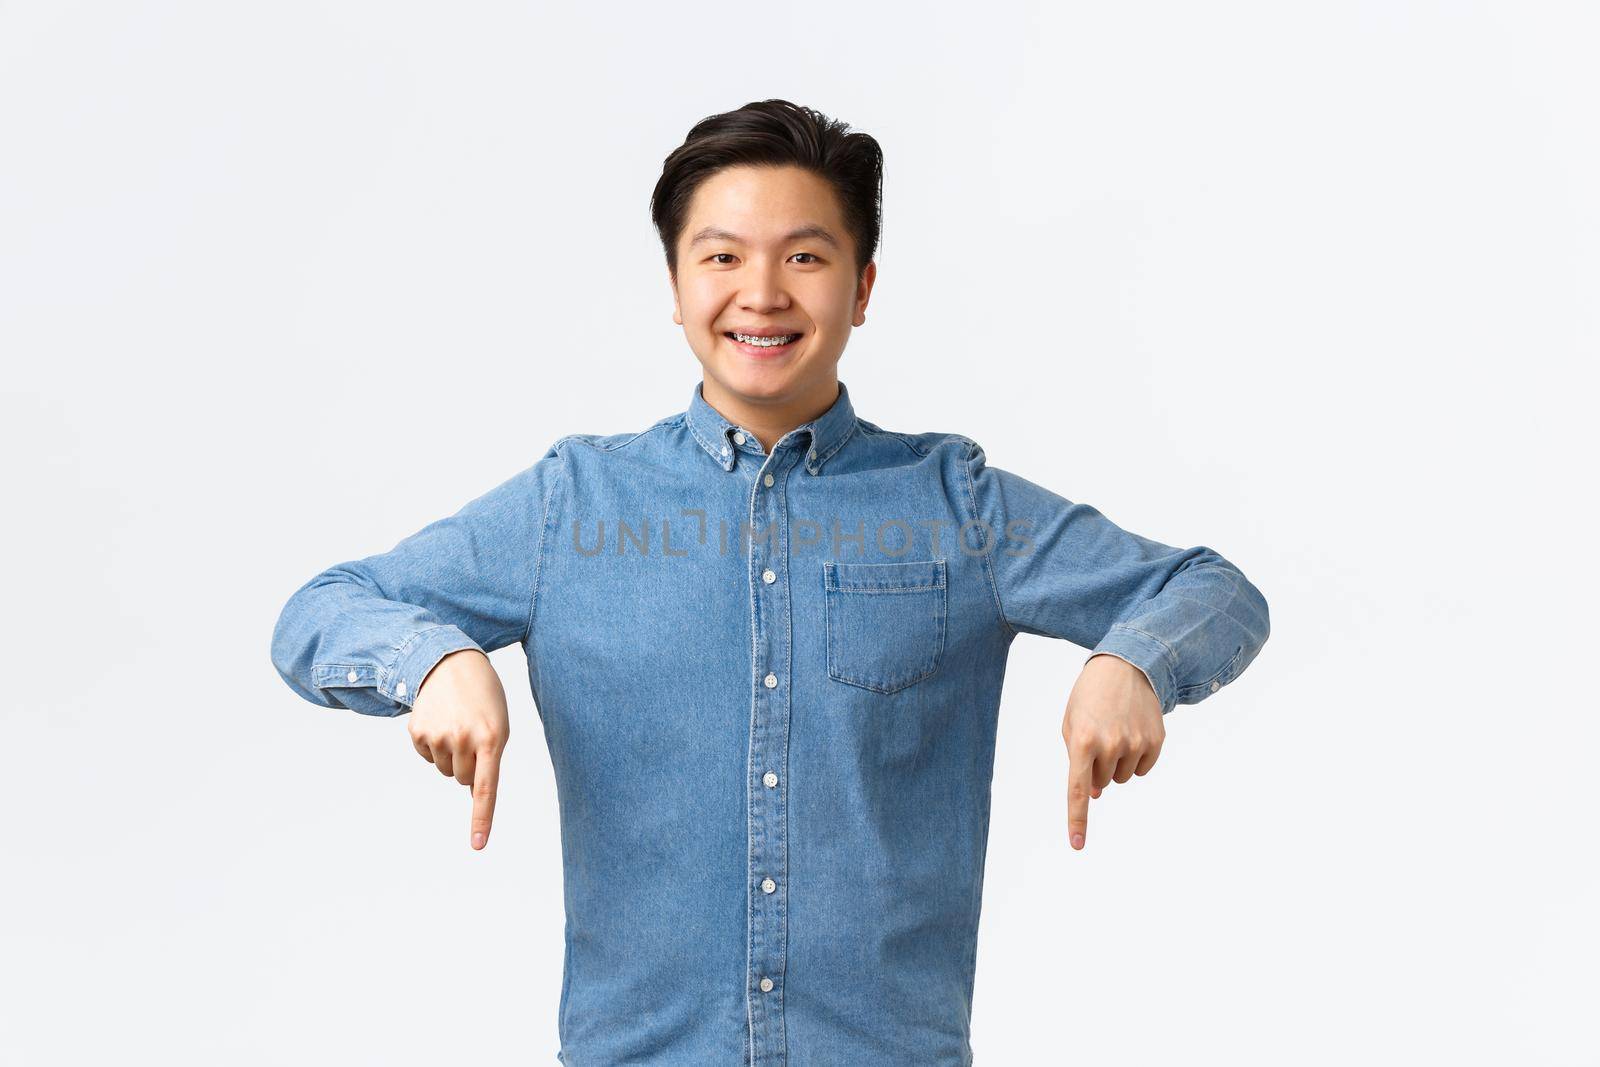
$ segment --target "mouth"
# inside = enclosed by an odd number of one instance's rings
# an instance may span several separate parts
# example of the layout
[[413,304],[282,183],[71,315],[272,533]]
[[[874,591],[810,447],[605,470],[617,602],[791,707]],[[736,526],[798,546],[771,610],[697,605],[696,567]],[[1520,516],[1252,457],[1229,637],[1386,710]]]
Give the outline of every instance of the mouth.
[[759,359],[773,359],[791,353],[804,334],[798,332],[772,336],[744,334],[725,332],[724,335],[737,350],[748,356]]

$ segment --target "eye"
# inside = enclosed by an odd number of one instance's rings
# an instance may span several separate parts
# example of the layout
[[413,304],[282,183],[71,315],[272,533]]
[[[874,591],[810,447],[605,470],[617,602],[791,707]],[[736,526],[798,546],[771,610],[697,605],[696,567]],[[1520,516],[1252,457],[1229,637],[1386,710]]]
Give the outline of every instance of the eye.
[[[708,257],[707,261],[720,265],[730,265],[724,260],[735,258],[732,253],[717,253]],[[814,265],[823,261],[816,255],[808,252],[801,252],[794,255],[807,257],[809,258],[799,265]]]

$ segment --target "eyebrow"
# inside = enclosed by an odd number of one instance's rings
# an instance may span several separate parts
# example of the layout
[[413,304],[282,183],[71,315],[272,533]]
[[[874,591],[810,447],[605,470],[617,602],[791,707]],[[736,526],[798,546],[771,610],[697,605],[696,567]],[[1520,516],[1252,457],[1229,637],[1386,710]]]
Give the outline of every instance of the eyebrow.
[[[838,241],[831,232],[821,225],[809,224],[795,229],[785,235],[782,240],[787,243],[808,238],[815,238],[826,242],[836,249],[841,247]],[[723,241],[735,243],[746,243],[744,238],[729,231],[714,227],[705,227],[696,233],[690,243],[690,247],[705,241]]]

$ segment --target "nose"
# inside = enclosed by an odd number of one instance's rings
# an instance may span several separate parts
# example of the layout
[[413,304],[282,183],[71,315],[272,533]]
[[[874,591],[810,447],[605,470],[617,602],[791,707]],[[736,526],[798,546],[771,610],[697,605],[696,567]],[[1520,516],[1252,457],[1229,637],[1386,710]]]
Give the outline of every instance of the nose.
[[775,264],[764,267],[757,266],[747,272],[739,293],[739,303],[742,309],[753,314],[764,314],[789,307],[789,299],[782,283],[781,270]]

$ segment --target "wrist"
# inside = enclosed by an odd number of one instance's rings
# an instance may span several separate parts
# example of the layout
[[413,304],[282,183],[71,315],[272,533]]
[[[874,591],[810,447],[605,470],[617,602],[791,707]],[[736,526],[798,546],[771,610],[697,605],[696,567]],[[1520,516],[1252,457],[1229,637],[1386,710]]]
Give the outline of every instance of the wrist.
[[1138,677],[1159,699],[1159,694],[1149,676],[1144,669],[1114,653],[1106,652],[1099,652],[1091,655],[1086,664],[1092,663],[1098,660],[1106,660],[1113,661],[1118,666],[1108,669],[1127,671]]
[[437,675],[448,675],[464,669],[470,669],[475,665],[471,663],[471,657],[478,657],[488,664],[488,657],[478,648],[464,648],[449,652],[442,656],[425,675],[417,689],[419,696],[428,681]]

